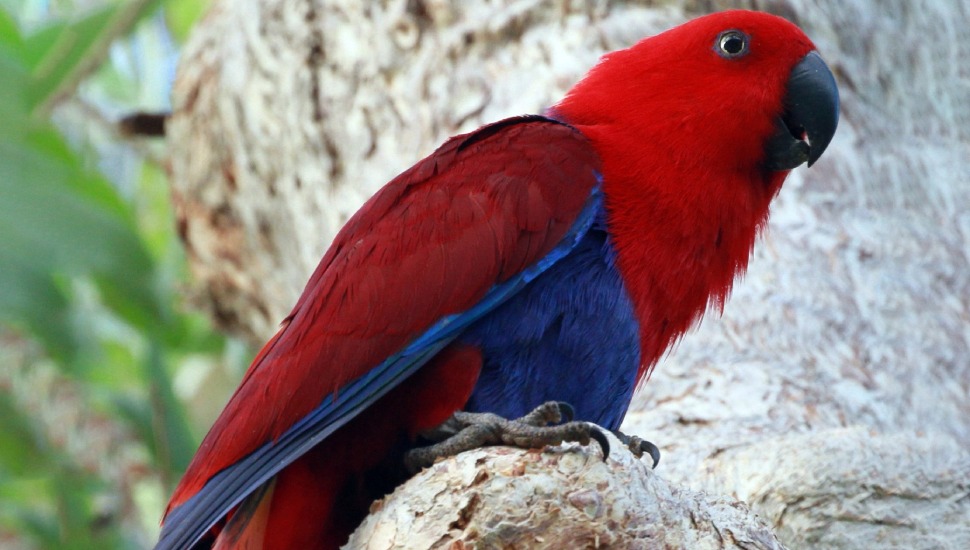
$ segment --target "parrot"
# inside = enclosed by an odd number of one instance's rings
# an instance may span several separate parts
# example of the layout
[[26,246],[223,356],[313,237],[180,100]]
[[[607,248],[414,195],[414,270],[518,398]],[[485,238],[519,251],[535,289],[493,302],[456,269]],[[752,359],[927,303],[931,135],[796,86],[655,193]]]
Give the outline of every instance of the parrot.
[[[259,351],[234,394],[202,442],[168,503],[157,548],[336,548],[345,542],[375,501],[441,453],[453,453],[480,444],[510,442],[522,446],[596,440],[608,455],[608,443],[597,427],[618,432],[634,393],[665,353],[709,310],[720,314],[735,280],[745,271],[754,246],[767,223],[770,205],[793,168],[818,161],[834,136],[840,114],[837,82],[813,43],[795,24],[769,13],[732,10],[702,16],[604,55],[559,101],[539,114],[508,118],[455,137],[380,188],[340,230],[275,335]],[[655,461],[656,447],[642,442]],[[506,433],[496,440],[494,426]]]

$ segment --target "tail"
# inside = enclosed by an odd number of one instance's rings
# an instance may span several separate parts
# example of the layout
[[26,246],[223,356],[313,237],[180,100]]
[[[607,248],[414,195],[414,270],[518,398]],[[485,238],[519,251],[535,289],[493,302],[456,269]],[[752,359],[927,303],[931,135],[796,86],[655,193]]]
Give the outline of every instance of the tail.
[[345,490],[340,486],[346,482],[347,472],[321,459],[322,450],[319,446],[279,473],[274,479],[249,496],[233,513],[217,537],[212,547],[215,550],[280,550],[296,548],[315,550],[336,550],[346,541],[356,524],[355,516],[336,509],[338,497]]
[[[403,458],[404,453],[413,443],[416,434],[439,425],[467,401],[482,365],[480,352],[470,347],[454,344],[441,352],[415,374],[313,448],[281,470],[271,479],[250,494],[196,546],[223,549],[281,550],[293,548],[327,550],[339,548],[368,513],[371,503],[391,491],[407,478]],[[182,511],[177,503],[167,520]]]

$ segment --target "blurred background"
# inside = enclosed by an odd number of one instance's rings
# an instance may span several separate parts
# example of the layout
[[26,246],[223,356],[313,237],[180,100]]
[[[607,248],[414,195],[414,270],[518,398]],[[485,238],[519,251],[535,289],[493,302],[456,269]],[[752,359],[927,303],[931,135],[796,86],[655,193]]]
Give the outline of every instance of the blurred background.
[[[3,0],[0,4],[0,548],[146,548],[156,539],[160,515],[170,490],[252,355],[245,345],[217,334],[206,319],[185,309],[179,294],[187,276],[184,254],[175,232],[160,142],[124,135],[117,122],[132,113],[167,111],[179,48],[208,3],[197,0]],[[202,383],[207,387],[205,401],[192,400]]]
[[[864,457],[877,433],[919,438],[930,432],[965,450],[970,432],[970,267],[970,145],[968,0],[666,0],[661,2],[552,0],[493,1],[387,0],[382,2],[258,0],[222,2],[186,42],[212,0],[0,0],[0,548],[146,548],[154,542],[167,496],[254,354],[251,345],[215,330],[210,319],[252,343],[263,341],[292,303],[336,228],[377,186],[454,133],[513,114],[536,111],[556,98],[603,53],[702,13],[732,7],[768,9],[802,24],[835,70],[844,103],[839,133],[816,170],[794,172],[774,207],[771,227],[720,321],[710,318],[664,363],[632,407],[625,429],[632,434],[663,433],[666,478],[702,482],[713,457],[724,457],[723,479],[704,488],[716,494],[762,494],[738,484],[737,461],[722,450],[751,444],[753,473],[765,471],[762,442],[793,433],[815,433],[837,443],[826,430],[862,426],[856,455]],[[966,525],[967,469],[913,445],[892,445],[899,453],[872,470],[913,472],[916,489],[876,491],[896,504],[868,496],[873,478],[866,471],[847,485],[861,500],[834,493],[828,509],[815,498],[832,486],[811,461],[798,470],[820,483],[788,495],[801,512],[831,514],[791,540],[793,547],[823,547],[831,525],[873,528],[842,536],[848,547],[877,533],[905,548]],[[168,126],[169,150],[161,139],[132,135],[121,121],[135,113],[166,113],[174,88],[182,103]],[[938,505],[925,524],[907,512],[922,497]],[[764,507],[757,512],[780,526],[794,524],[786,506],[776,518]],[[190,252],[189,259],[176,230],[173,195]],[[875,512],[847,513],[842,508],[872,501]],[[774,473],[786,481],[795,470],[790,464]],[[180,54],[186,75],[173,82]]]

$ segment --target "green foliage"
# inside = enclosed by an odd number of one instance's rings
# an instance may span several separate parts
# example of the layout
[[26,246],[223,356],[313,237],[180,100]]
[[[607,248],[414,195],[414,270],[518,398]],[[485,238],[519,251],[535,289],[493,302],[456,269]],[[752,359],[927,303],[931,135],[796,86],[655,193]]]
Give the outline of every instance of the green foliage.
[[183,41],[187,38],[189,32],[196,22],[202,15],[210,3],[204,0],[169,0],[165,2],[165,12],[169,27],[174,35],[178,40]]
[[[183,37],[199,13],[196,2],[139,0],[108,3],[79,17],[55,18],[36,31],[24,33],[9,8],[0,9],[0,323],[0,405],[0,547],[6,540],[47,548],[138,548],[152,542],[151,525],[157,523],[163,499],[186,466],[198,442],[184,404],[178,399],[172,381],[178,365],[190,357],[205,357],[218,364],[226,343],[202,318],[178,309],[177,287],[185,276],[184,259],[175,237],[164,177],[158,168],[145,163],[132,196],[126,196],[93,167],[98,163],[76,150],[48,118],[59,101],[72,97],[83,80],[103,67],[112,42],[131,33],[146,15],[158,14],[162,4]],[[133,455],[149,470],[131,480],[107,466],[115,457],[104,457],[104,463],[84,457],[85,436],[99,434],[98,425],[116,436],[108,451]],[[60,385],[70,388],[67,409],[80,427],[78,433],[54,429],[49,415],[67,405],[50,401]],[[21,356],[3,349],[10,341],[34,350]],[[145,499],[134,493],[147,485],[154,496]],[[44,364],[52,367],[49,378],[37,377]]]

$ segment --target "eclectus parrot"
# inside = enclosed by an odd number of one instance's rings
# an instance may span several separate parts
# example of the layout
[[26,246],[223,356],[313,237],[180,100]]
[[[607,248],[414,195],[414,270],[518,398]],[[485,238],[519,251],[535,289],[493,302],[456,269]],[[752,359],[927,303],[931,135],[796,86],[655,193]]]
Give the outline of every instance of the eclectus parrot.
[[[758,233],[766,226],[770,203],[793,167],[818,160],[837,128],[839,103],[835,80],[810,41],[796,26],[777,16],[747,11],[730,11],[702,17],[605,56],[561,101],[541,115],[509,118],[454,138],[384,186],[341,229],[278,332],[257,355],[234,395],[204,440],[169,503],[158,548],[334,548],[345,541],[372,502],[406,477],[405,458],[440,426],[461,424],[476,413],[494,413],[541,432],[545,423],[569,416],[614,430],[620,426],[636,388],[666,350],[709,308],[720,310],[736,277],[745,269]],[[538,422],[533,411],[550,402],[568,403]],[[601,439],[593,429],[551,441]]]

